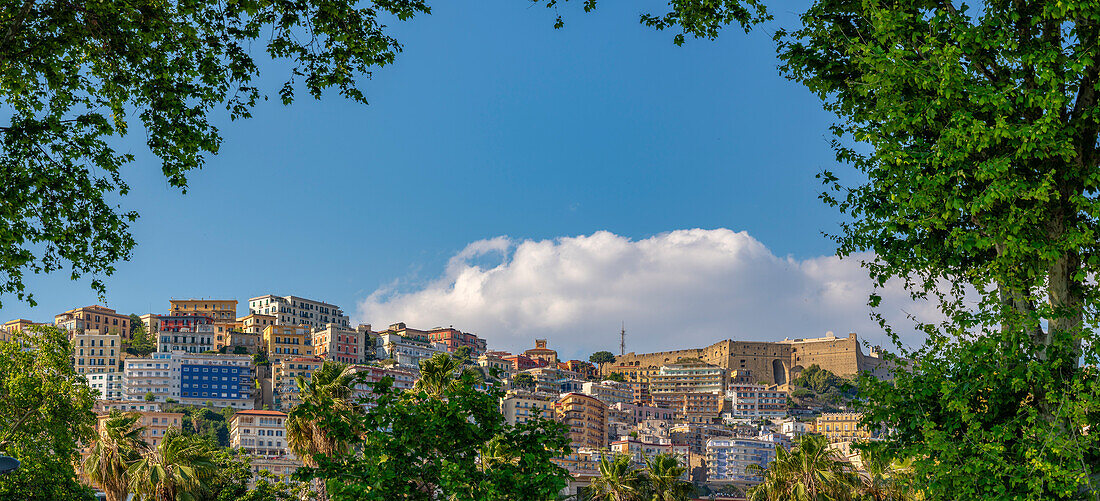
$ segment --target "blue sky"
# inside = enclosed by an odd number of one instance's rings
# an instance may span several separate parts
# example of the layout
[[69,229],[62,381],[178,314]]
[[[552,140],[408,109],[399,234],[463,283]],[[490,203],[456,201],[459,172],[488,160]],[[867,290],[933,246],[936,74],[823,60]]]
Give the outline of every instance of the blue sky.
[[[565,29],[553,30],[555,12],[517,0],[433,4],[433,14],[391,26],[406,48],[394,65],[376,71],[372,80],[362,82],[371,105],[361,106],[332,95],[319,102],[304,98],[289,108],[271,101],[258,107],[252,120],[221,124],[225,145],[203,170],[192,174],[186,196],[167,186],[153,160],[135,143],[139,159],[125,175],[135,190],[122,203],[143,215],[133,229],[140,245],[108,282],[107,305],[128,313],[163,312],[170,297],[246,298],[267,293],[303,295],[336,303],[355,316],[359,303],[376,291],[415,291],[443,278],[448,260],[472,243],[504,235],[512,242],[550,240],[605,231],[633,241],[689,228],[744,230],[777,256],[807,259],[832,254],[834,246],[819,233],[834,230],[840,216],[817,200],[820,185],[813,175],[834,163],[827,141],[829,117],[809,91],[780,77],[771,34],[778,25],[792,25],[804,2],[769,2],[779,21],[747,35],[731,28],[718,41],[692,40],[682,48],[671,44],[672,32],[655,32],[637,24],[638,8],[604,3],[587,16],[576,6],[564,6]],[[1,317],[46,320],[64,309],[98,302],[85,281],[73,283],[62,274],[28,280],[40,303],[35,309],[6,297]],[[272,71],[263,81],[273,93],[281,82]],[[366,319],[377,325],[403,319]]]

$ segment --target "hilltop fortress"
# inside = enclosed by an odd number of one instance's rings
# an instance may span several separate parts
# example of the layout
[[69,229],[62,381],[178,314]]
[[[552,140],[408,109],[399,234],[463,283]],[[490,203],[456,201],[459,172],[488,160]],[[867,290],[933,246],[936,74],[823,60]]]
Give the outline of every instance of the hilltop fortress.
[[867,356],[862,353],[856,334],[852,333],[841,339],[829,331],[825,337],[805,339],[787,339],[777,342],[748,342],[725,340],[703,348],[678,350],[643,354],[627,353],[616,358],[612,372],[618,368],[655,368],[685,359],[696,359],[731,370],[749,370],[757,380],[782,385],[797,377],[803,369],[815,364],[843,377],[852,377],[860,372],[869,371],[882,380],[890,377],[888,362],[880,357],[877,349],[871,349]]

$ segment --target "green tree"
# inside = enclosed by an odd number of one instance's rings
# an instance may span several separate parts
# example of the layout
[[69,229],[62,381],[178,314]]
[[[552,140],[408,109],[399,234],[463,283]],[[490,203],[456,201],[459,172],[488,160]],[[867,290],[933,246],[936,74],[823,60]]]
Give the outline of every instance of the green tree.
[[616,358],[611,352],[607,351],[598,351],[589,356],[589,362],[596,364],[597,366],[601,366],[606,363],[611,363],[615,362]]
[[128,472],[130,465],[139,460],[148,445],[141,437],[145,426],[139,426],[141,415],[136,413],[122,414],[114,410],[107,419],[102,422],[102,428],[96,437],[90,453],[84,460],[83,471],[88,478],[105,493],[107,501],[125,501],[129,491],[129,477]]
[[507,425],[499,409],[499,400],[503,394],[493,382],[480,385],[476,377],[459,378],[463,384],[445,385],[440,395],[417,391],[398,392],[392,386],[392,377],[372,384],[371,396],[361,404],[370,404],[366,413],[333,407],[333,401],[305,401],[290,413],[293,418],[297,415],[317,416],[319,425],[351,445],[333,454],[314,456],[318,467],[299,469],[299,479],[324,481],[332,499],[383,500],[511,499],[540,500],[556,499],[558,492],[567,485],[568,473],[551,462],[551,458],[569,453],[569,441],[563,424],[547,419],[534,419],[516,426]]
[[218,153],[222,138],[210,118],[223,114],[233,120],[248,118],[256,102],[266,98],[255,81],[263,58],[288,61],[291,70],[277,98],[290,105],[299,89],[318,99],[328,88],[353,101],[366,102],[357,80],[370,77],[370,69],[392,63],[402,46],[383,31],[382,18],[406,19],[430,9],[420,0],[393,0],[362,5],[352,1],[289,3],[261,0],[146,3],[134,8],[115,3],[74,4],[52,0],[9,0],[3,5],[0,23],[0,98],[10,117],[0,129],[0,198],[0,227],[4,236],[0,257],[0,291],[34,303],[32,292],[27,290],[22,275],[68,269],[73,279],[90,274],[94,291],[105,293],[103,278],[112,274],[116,261],[128,259],[136,242],[128,229],[138,213],[120,209],[116,200],[130,191],[121,171],[136,158],[127,148],[117,149],[122,137],[135,127],[159,162],[169,185],[186,190],[188,172],[202,166],[207,155]]
[[155,335],[151,335],[147,333],[145,327],[139,321],[136,327],[132,330],[130,338],[128,342],[127,352],[139,356],[147,356],[157,350]]
[[612,372],[607,375],[604,379],[606,380],[618,382],[626,382],[626,378],[622,373]]
[[687,501],[695,495],[695,488],[690,482],[680,479],[686,471],[686,467],[680,465],[676,457],[669,454],[659,454],[645,459],[645,469],[643,473],[643,478],[648,485],[647,492],[651,501]]
[[512,380],[512,386],[516,388],[527,389],[533,389],[536,385],[536,381],[533,375],[526,373],[517,373]]
[[212,459],[216,467],[216,475],[202,483],[202,489],[197,497],[202,501],[294,501],[302,499],[301,495],[305,486],[299,483],[277,478],[266,470],[260,470],[260,474],[254,485],[250,487],[253,477],[251,456],[228,449],[220,449],[213,452]]
[[647,486],[639,472],[632,467],[630,456],[617,455],[613,458],[601,457],[598,466],[599,476],[593,479],[588,490],[589,498],[595,501],[634,501],[641,500],[645,494]]
[[219,466],[215,463],[213,447],[205,440],[196,436],[187,436],[171,430],[163,438],[156,448],[148,451],[143,457],[132,464],[129,470],[130,480],[130,489],[141,501],[179,501],[196,499],[203,490],[203,483],[216,477]]
[[791,501],[850,500],[861,481],[849,463],[842,461],[837,452],[828,448],[828,442],[823,435],[804,435],[792,450],[788,451],[781,446],[776,446],[776,458],[767,465],[766,469],[754,464],[746,468],[749,474],[755,473],[763,477],[763,482],[749,491],[749,500],[754,501],[786,500]]
[[91,411],[94,397],[83,376],[76,374],[70,360],[72,349],[66,333],[54,327],[36,326],[27,331],[14,333],[10,340],[0,342],[0,453],[14,457],[21,462],[20,468],[0,477],[0,500],[51,499],[91,499],[91,491],[78,483],[73,465],[77,458],[78,443],[93,438],[96,417]]
[[438,396],[446,393],[449,388],[466,383],[462,380],[467,378],[474,380],[481,379],[481,373],[469,367],[463,367],[459,360],[445,353],[435,353],[431,358],[420,361],[420,378],[415,382],[413,390],[425,392],[433,396]]
[[[912,371],[900,371],[892,383],[863,380],[867,420],[893,428],[894,455],[914,458],[915,475],[927,480],[930,498],[1047,499],[1087,496],[1096,499],[1100,435],[1083,432],[1100,424],[1100,376],[1088,365],[1097,363],[1096,313],[1100,294],[1095,278],[1100,262],[1098,177],[1100,126],[1100,8],[1095,1],[889,2],[818,0],[802,16],[802,28],[776,33],[784,73],[820,97],[838,119],[833,128],[837,159],[858,171],[856,183],[844,184],[832,171],[821,174],[828,187],[823,198],[851,217],[837,237],[840,255],[860,255],[877,285],[895,279],[917,298],[933,301],[945,320],[919,319],[918,329],[928,336],[923,345],[907,350],[894,335]],[[870,306],[879,307],[881,298],[874,294]]]

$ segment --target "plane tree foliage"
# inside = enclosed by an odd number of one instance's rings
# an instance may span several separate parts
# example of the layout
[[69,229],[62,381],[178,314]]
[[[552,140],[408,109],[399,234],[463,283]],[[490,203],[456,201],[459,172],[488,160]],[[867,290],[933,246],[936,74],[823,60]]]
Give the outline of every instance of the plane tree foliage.
[[129,188],[124,175],[136,157],[121,140],[128,135],[143,137],[150,154],[158,160],[168,185],[186,191],[189,173],[203,166],[206,157],[218,151],[223,137],[212,121],[220,117],[234,120],[248,118],[253,107],[268,94],[256,81],[265,60],[275,60],[290,68],[275,98],[289,105],[301,91],[317,99],[330,89],[355,102],[367,102],[359,84],[372,70],[393,62],[402,45],[387,33],[381,17],[405,20],[430,10],[423,0],[378,0],[366,3],[346,0],[243,0],[228,2],[185,0],[118,2],[42,0],[0,0],[0,104],[8,118],[0,124],[0,283],[0,292],[34,304],[33,293],[25,288],[23,274],[68,270],[73,279],[89,275],[93,289],[104,294],[103,278],[113,272],[116,261],[128,259],[135,243],[129,227],[139,214],[120,205]]
[[95,499],[92,491],[78,482],[74,468],[80,443],[92,438],[96,418],[92,411],[94,397],[83,376],[76,374],[70,360],[72,351],[66,333],[56,328],[37,326],[27,331],[15,333],[10,340],[0,342],[0,453],[18,459],[21,463],[17,470],[0,476],[0,500],[51,499]]
[[879,294],[869,298],[879,320],[912,362],[891,384],[865,379],[866,419],[892,427],[896,457],[913,457],[916,476],[927,480],[931,498],[1034,499],[1097,498],[1098,424],[1100,405],[1096,344],[1098,244],[1100,94],[1100,3],[1084,1],[817,0],[801,17],[801,28],[776,32],[782,73],[815,93],[838,119],[832,127],[836,160],[860,173],[847,183],[831,170],[820,174],[827,186],[823,199],[850,217],[836,237],[842,257],[866,251],[864,264],[879,288],[891,280],[904,285],[913,297],[937,305],[942,318],[914,318],[927,342],[907,348],[883,319]]
[[421,500],[467,499],[472,500],[518,499],[540,500],[556,499],[570,477],[567,471],[551,462],[551,458],[568,454],[570,449],[565,425],[547,418],[537,418],[514,426],[507,424],[500,410],[500,399],[504,393],[493,383],[482,383],[474,374],[464,374],[453,384],[441,385],[438,393],[414,390],[400,391],[393,388],[391,377],[374,384],[357,380],[356,387],[371,388],[370,396],[360,401],[370,407],[364,412],[341,408],[329,400],[303,403],[292,411],[291,417],[314,420],[331,435],[350,444],[347,453],[313,454],[316,468],[300,468],[295,479],[324,482],[329,499],[382,500],[400,499]]

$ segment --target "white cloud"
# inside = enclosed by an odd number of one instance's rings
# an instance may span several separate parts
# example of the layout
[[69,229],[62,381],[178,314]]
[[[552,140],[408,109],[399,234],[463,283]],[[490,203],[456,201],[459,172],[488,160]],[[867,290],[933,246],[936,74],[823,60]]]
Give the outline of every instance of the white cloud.
[[[485,337],[493,349],[521,350],[534,345],[532,339],[547,337],[562,357],[582,357],[602,348],[617,353],[620,322],[627,322],[627,351],[642,352],[704,346],[723,339],[775,341],[788,337],[817,337],[830,330],[839,334],[856,331],[863,340],[889,345],[880,328],[870,318],[866,301],[872,286],[856,255],[842,260],[830,255],[803,260],[779,257],[744,231],[688,229],[635,240],[604,231],[585,236],[517,241],[502,237],[474,242],[451,258],[442,276],[418,290],[398,291],[391,287],[377,290],[359,304],[359,320],[380,325],[401,321],[418,328],[448,325]],[[914,305],[898,287],[883,291],[886,315],[898,328],[909,326],[902,308],[921,317],[935,314],[928,305]],[[491,258],[499,258],[499,265],[484,265]]]

